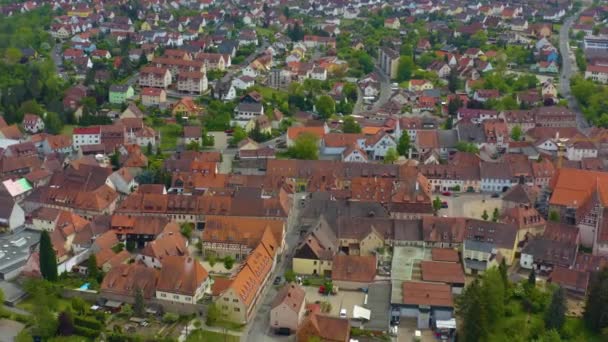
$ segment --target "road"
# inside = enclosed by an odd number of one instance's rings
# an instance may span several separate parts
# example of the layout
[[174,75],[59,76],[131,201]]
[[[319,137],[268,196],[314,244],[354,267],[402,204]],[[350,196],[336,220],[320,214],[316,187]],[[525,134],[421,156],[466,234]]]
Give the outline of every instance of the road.
[[268,48],[269,44],[267,41],[263,41],[262,45],[259,47],[242,62],[239,67],[234,67],[229,70],[221,79],[220,82],[223,83],[229,82],[234,74],[242,70],[242,67],[244,67],[248,65],[260,54],[265,50]]
[[293,250],[300,240],[298,226],[299,206],[300,202],[298,199],[302,197],[303,193],[298,193],[294,195],[292,209],[287,224],[287,228],[284,252],[273,273],[269,279],[269,283],[263,291],[262,298],[256,309],[252,322],[246,328],[241,340],[254,342],[261,341],[285,341],[290,340],[294,336],[284,337],[275,335],[270,328],[269,316],[270,308],[272,302],[277,293],[277,289],[271,284],[275,277],[282,276],[287,268],[291,263],[291,259],[293,255]]
[[61,55],[62,51],[62,45],[60,44],[56,44],[52,50],[51,53],[51,58],[55,66],[55,68],[59,77],[63,79],[67,79],[63,71],[63,60]]
[[590,127],[582,113],[574,96],[572,96],[570,86],[570,78],[577,73],[576,65],[573,61],[572,51],[570,50],[569,41],[569,33],[572,25],[578,16],[585,8],[584,6],[580,11],[567,18],[564,22],[560,29],[559,36],[559,44],[560,54],[562,58],[562,69],[561,71],[559,89],[562,96],[568,100],[569,108],[576,112],[577,116],[577,125],[579,129],[584,130]]

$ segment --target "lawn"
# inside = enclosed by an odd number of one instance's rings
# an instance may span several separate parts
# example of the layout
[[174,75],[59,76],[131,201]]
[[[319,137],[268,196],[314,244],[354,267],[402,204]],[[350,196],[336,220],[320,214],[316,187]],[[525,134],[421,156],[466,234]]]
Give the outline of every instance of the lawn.
[[73,125],[64,125],[62,130],[61,133],[63,135],[65,135],[72,136],[74,127],[76,127]]
[[[60,312],[65,310],[69,308],[71,309],[71,301],[72,300],[59,297],[55,300],[57,300],[57,312]],[[23,300],[17,304],[17,307],[26,311],[31,312],[33,309],[33,297],[27,297],[27,298]]]
[[160,131],[161,139],[161,149],[164,151],[174,151],[177,145],[178,138],[180,138],[182,133],[182,129],[180,125],[176,124],[167,124],[156,128]]
[[197,330],[187,336],[186,342],[198,342],[217,341],[236,342],[240,341],[239,337],[233,335],[220,333],[206,330]]
[[273,95],[275,96],[277,101],[280,102],[284,102],[288,100],[288,93],[284,91],[273,89],[268,87],[256,86],[251,89],[257,91],[258,91],[266,101],[272,101],[273,99]]

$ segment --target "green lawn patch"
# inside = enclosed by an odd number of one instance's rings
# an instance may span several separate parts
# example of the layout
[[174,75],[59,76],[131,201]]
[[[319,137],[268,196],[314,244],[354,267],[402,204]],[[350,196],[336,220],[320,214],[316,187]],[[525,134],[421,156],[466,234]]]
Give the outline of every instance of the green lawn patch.
[[186,341],[189,342],[225,341],[228,342],[239,342],[240,338],[236,336],[232,335],[226,333],[226,334],[205,330],[196,330],[187,337]]
[[266,101],[273,101],[273,94],[275,99],[279,102],[283,102],[288,100],[288,93],[284,91],[279,90],[268,87],[264,87],[256,85],[257,86],[254,86],[252,90],[258,91]]
[[175,150],[177,144],[178,138],[180,138],[182,133],[182,129],[180,125],[174,124],[167,124],[157,128],[160,132],[161,138],[161,142],[160,146],[163,151],[170,150]]
[[[34,304],[33,302],[34,298],[32,297],[28,297],[17,304],[17,307],[26,311],[31,312],[33,309]],[[69,308],[71,309],[71,300],[59,297],[58,299],[57,297],[57,312],[60,312],[65,310]]]
[[72,136],[73,132],[73,129],[76,127],[73,125],[64,125],[61,131],[61,134],[64,135]]

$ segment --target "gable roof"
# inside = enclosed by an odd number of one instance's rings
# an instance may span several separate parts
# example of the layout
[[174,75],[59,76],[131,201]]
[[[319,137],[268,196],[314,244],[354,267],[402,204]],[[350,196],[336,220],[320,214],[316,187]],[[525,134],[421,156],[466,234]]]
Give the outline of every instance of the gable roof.
[[209,275],[200,263],[194,258],[187,256],[165,256],[162,261],[162,267],[158,277],[157,290],[165,292],[174,293],[191,296],[195,295],[197,290],[207,279]]
[[333,259],[332,268],[332,280],[335,281],[363,282],[368,283],[373,281],[376,275],[377,263],[375,256],[342,255],[335,255]]

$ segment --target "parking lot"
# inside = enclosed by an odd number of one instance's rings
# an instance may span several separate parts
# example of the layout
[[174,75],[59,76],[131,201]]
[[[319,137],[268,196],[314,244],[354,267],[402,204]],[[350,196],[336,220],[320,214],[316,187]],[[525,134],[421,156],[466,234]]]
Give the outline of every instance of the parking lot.
[[490,216],[497,207],[501,212],[503,207],[501,198],[492,198],[490,194],[466,193],[462,194],[453,194],[450,196],[439,196],[440,200],[447,202],[449,208],[441,209],[438,215],[452,217],[464,217],[480,219],[485,209]]
[[347,317],[352,318],[353,310],[355,305],[363,306],[365,295],[362,291],[344,291],[340,290],[336,295],[331,295],[327,296],[318,293],[318,287],[314,286],[305,286],[304,288],[306,292],[306,303],[329,302],[331,305],[331,310],[328,314],[335,316],[339,316],[340,310],[343,308],[347,310]]

